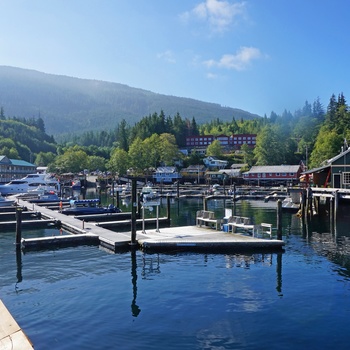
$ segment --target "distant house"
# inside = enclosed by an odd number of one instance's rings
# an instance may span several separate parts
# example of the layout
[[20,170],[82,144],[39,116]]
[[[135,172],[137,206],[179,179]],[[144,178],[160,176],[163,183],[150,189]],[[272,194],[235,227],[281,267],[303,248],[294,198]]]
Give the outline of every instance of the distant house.
[[299,179],[301,174],[305,169],[304,165],[301,161],[301,164],[297,165],[287,165],[259,166],[254,166],[248,171],[243,174],[243,178],[245,183],[251,184],[262,185],[277,185],[281,184],[286,185],[299,183]]
[[9,182],[13,179],[18,179],[24,177],[29,174],[37,172],[37,168],[35,164],[32,164],[23,160],[11,159],[3,155],[0,158],[0,182],[3,183]]
[[181,169],[180,172],[181,176],[184,181],[188,181],[200,183],[202,179],[204,179],[206,168],[204,165],[190,165],[189,167]]
[[171,183],[174,181],[176,181],[181,178],[181,174],[177,171],[176,167],[158,167],[153,175],[153,177],[157,183]]
[[224,160],[221,160],[216,157],[212,156],[210,156],[205,158],[204,157],[203,161],[206,167],[210,169],[215,169],[213,168],[221,169],[225,168],[228,164],[228,161]]
[[308,170],[303,173],[302,177],[305,182],[309,182],[312,177],[312,183],[317,186],[321,187],[342,188],[346,189],[350,189],[350,148],[348,148],[336,156],[324,162],[324,165],[321,167]]

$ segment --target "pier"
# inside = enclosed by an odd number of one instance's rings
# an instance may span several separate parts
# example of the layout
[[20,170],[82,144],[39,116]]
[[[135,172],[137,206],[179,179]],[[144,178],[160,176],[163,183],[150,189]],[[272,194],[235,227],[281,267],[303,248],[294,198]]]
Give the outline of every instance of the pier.
[[[176,227],[163,227],[159,229],[159,223],[154,218],[150,219],[135,219],[135,226],[142,226],[142,230],[136,230],[136,246],[140,249],[156,251],[173,250],[189,250],[193,251],[204,250],[208,251],[227,250],[232,252],[245,250],[250,251],[282,250],[284,245],[284,241],[277,239],[265,239],[239,234],[214,230],[209,227],[198,227],[194,226]],[[61,246],[65,245],[88,244],[98,244],[114,252],[119,249],[129,249],[132,245],[131,231],[123,232],[117,232],[107,229],[107,227],[117,227],[121,225],[132,227],[132,217],[126,220],[97,222],[91,221],[86,221],[70,216],[64,215],[58,211],[54,211],[50,209],[18,199],[18,205],[23,207],[32,208],[28,211],[39,212],[44,223],[45,221],[48,228],[50,224],[57,223],[66,231],[73,234],[50,237],[22,239],[21,244],[23,249],[37,249],[46,248],[54,245]],[[165,223],[167,218],[158,218],[159,221]]]

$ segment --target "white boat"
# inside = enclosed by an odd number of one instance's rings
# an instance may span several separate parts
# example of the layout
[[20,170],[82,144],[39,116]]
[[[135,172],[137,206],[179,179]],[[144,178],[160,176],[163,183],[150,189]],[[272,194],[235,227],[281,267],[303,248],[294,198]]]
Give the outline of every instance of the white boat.
[[140,200],[144,207],[145,206],[156,206],[160,204],[160,201],[158,197],[159,197],[156,191],[150,186],[144,186],[142,189],[140,197]]
[[38,188],[40,186],[47,186],[53,189],[58,190],[60,185],[57,179],[47,174],[29,174],[21,179],[12,180],[10,182],[0,186],[0,193],[3,195],[9,195],[14,194],[27,193],[31,190]]
[[14,200],[10,200],[5,198],[0,194],[0,207],[4,207],[11,206],[13,205],[15,201]]

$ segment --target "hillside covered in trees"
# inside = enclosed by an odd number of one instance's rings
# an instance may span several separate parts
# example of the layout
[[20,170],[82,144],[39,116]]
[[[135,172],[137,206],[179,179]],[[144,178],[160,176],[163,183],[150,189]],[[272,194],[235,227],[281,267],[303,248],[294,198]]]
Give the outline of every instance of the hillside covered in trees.
[[124,119],[131,124],[138,122],[144,117],[157,111],[163,110],[166,115],[174,115],[178,113],[182,116],[190,119],[194,117],[199,123],[204,123],[216,118],[223,120],[231,120],[233,116],[238,119],[251,119],[259,116],[235,108],[223,107],[218,104],[199,101],[194,99],[163,95],[117,83],[75,78],[42,73],[37,71],[5,66],[0,66],[0,105],[4,110],[7,116],[23,118],[39,117],[44,120],[48,134],[56,136],[70,132],[75,133],[92,130],[108,130],[114,127]]
[[328,106],[325,109],[317,98],[312,104],[306,101],[303,107],[293,113],[286,111],[280,116],[273,112],[267,117],[247,120],[231,118],[228,122],[217,118],[205,123],[197,123],[195,118],[187,119],[177,113],[173,116],[168,116],[162,111],[148,115],[132,126],[123,119],[115,128],[84,132],[80,134],[71,134],[58,144],[51,136],[46,135],[44,121],[40,118],[23,119],[6,117],[2,108],[0,112],[0,154],[13,158],[21,158],[28,161],[34,161],[38,165],[50,165],[51,170],[58,172],[88,170],[107,170],[117,173],[123,173],[129,168],[133,168],[137,173],[163,164],[172,165],[175,158],[181,158],[184,162],[184,166],[202,163],[202,158],[194,149],[188,157],[178,151],[185,146],[186,135],[227,135],[247,133],[257,134],[257,142],[254,151],[244,144],[240,152],[227,152],[215,141],[207,150],[207,155],[216,155],[227,159],[229,163],[242,162],[252,165],[267,165],[298,164],[301,160],[307,163],[309,168],[320,166],[324,161],[338,154],[350,138],[350,112],[343,94],[331,96]]

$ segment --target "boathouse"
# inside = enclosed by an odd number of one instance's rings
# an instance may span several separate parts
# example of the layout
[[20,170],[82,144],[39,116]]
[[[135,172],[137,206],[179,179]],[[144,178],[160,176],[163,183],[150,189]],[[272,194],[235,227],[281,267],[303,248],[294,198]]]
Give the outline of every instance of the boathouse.
[[326,160],[322,166],[318,168],[311,169],[307,171],[302,173],[302,177],[305,182],[309,182],[318,187],[325,187],[350,189],[350,148],[348,148],[336,156],[330,159]]
[[284,165],[262,166],[254,166],[248,171],[243,173],[243,178],[245,183],[253,185],[294,185],[299,183],[299,178],[301,174],[305,169],[304,165],[302,162],[298,165]]
[[207,169],[204,165],[191,165],[186,168],[182,168],[180,171],[183,180],[193,182],[200,183],[202,178],[203,180]]
[[153,175],[153,177],[157,183],[171,183],[181,178],[181,174],[177,171],[176,167],[158,167]]
[[28,162],[23,160],[11,159],[3,155],[0,158],[0,183],[5,183],[10,181],[14,179],[18,179],[24,177],[29,174],[37,172],[37,166]]

